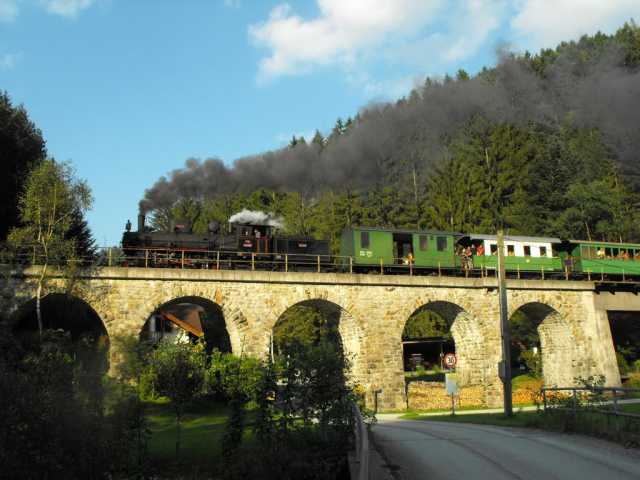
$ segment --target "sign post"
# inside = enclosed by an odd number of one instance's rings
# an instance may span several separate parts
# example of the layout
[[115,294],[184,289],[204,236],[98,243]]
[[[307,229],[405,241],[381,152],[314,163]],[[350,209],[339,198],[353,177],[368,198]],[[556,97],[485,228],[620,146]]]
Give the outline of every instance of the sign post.
[[447,394],[451,396],[451,415],[455,417],[455,397],[458,393],[457,374],[453,373],[446,373],[445,376],[445,385]]

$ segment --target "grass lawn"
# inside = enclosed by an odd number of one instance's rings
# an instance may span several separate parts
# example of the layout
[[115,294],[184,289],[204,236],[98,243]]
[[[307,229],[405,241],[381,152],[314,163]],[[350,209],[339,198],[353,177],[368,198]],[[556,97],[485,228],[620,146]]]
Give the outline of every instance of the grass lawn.
[[525,388],[540,388],[541,380],[529,374],[520,374],[512,378],[512,387],[513,391]]
[[532,426],[537,414],[534,410],[530,412],[517,412],[511,417],[507,417],[501,413],[495,413],[491,414],[485,413],[459,415],[451,416],[450,414],[438,416],[431,416],[425,417],[415,413],[409,413],[401,417],[404,419],[430,421],[437,421],[491,425],[517,427],[527,427]]
[[445,373],[440,371],[426,370],[421,370],[419,371],[405,371],[405,381],[408,382],[418,381],[435,382],[445,382]]
[[620,410],[626,412],[631,413],[635,413],[640,414],[640,403],[636,403],[638,404],[627,404],[619,405]]
[[[210,401],[201,400],[190,405],[182,421],[181,460],[182,466],[179,470],[183,472],[208,471],[216,470],[220,462],[222,439],[226,420],[228,415],[228,409],[226,405]],[[152,434],[149,444],[149,453],[154,469],[161,473],[166,473],[176,468],[175,461],[175,444],[176,434],[175,417],[169,401],[148,402],[147,416]]]

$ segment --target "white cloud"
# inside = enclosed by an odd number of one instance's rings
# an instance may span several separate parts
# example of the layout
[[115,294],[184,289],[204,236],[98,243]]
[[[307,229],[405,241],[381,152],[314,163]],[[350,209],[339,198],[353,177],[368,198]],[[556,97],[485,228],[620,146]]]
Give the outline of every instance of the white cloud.
[[14,21],[18,14],[18,9],[17,0],[0,0],[0,22],[10,22]]
[[640,16],[640,0],[520,0],[517,6],[517,13],[511,21],[511,27],[515,34],[520,37],[519,44],[526,48],[535,50],[545,47],[553,47],[563,40],[577,39],[584,34],[594,34],[599,30],[609,34],[633,17],[637,20]]
[[90,7],[94,2],[94,0],[40,0],[41,6],[49,13],[69,18],[76,18],[80,12]]
[[259,74],[262,79],[274,78],[281,75],[307,72],[317,66],[339,63],[344,64],[354,64],[361,55],[365,54],[393,36],[407,36],[413,34],[432,20],[442,2],[438,0],[350,0],[317,0],[320,13],[317,18],[306,20],[295,14],[288,4],[282,4],[273,9],[268,20],[260,24],[249,26],[249,36],[256,44],[270,49],[270,55],[260,62]]
[[21,56],[21,53],[4,53],[0,55],[0,71],[12,70]]
[[443,57],[445,61],[452,62],[466,58],[476,52],[488,38],[489,34],[500,27],[501,18],[506,8],[506,3],[502,0],[467,0],[459,6],[456,13],[452,15],[455,19],[450,32],[445,36],[449,38],[444,46]]

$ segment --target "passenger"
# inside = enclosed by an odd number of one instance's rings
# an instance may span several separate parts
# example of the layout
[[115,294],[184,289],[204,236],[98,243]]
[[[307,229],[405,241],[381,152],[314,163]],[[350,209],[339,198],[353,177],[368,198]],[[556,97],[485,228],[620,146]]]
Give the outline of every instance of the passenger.
[[407,263],[409,264],[413,264],[414,262],[414,260],[413,253],[410,251],[407,256]]
[[261,237],[261,232],[257,229],[254,230],[254,234],[256,238],[256,239],[260,239]]
[[483,256],[484,254],[484,245],[482,244],[480,244],[477,248],[476,252],[477,256]]
[[630,256],[628,252],[628,251],[624,250],[622,256],[624,261],[625,260],[630,260]]
[[604,249],[601,248],[597,250],[597,255],[598,259],[604,259],[605,257],[605,253]]

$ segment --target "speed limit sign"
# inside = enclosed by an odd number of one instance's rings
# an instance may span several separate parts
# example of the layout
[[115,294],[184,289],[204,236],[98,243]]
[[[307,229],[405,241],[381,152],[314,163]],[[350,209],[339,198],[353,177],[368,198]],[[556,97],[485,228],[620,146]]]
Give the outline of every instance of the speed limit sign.
[[443,361],[445,366],[449,369],[453,369],[455,366],[457,362],[457,358],[455,354],[453,353],[447,353],[444,357]]

